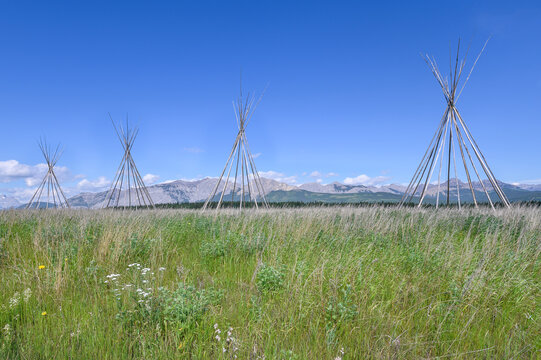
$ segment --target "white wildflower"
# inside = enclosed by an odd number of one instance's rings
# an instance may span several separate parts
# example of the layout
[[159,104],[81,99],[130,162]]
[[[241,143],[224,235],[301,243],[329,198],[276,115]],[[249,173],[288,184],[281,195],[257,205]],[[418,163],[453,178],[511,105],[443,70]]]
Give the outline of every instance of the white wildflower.
[[8,322],[3,328],[4,335],[7,337],[10,337],[12,329],[11,328],[10,324]]
[[15,292],[12,298],[10,298],[9,303],[10,308],[12,308],[16,307],[19,303],[21,299],[20,294],[19,292]]
[[32,294],[32,292],[30,288],[28,288],[24,290],[23,294],[24,298],[24,301],[26,304],[29,300]]

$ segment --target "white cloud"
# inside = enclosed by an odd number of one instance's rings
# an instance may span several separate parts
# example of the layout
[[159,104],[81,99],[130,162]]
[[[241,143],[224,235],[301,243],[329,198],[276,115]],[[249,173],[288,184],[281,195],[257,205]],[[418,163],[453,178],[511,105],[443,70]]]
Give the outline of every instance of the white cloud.
[[77,187],[79,190],[94,191],[101,190],[107,187],[111,184],[111,181],[110,181],[103,176],[99,176],[96,180],[92,181],[85,179],[82,180],[77,183]]
[[532,180],[527,180],[521,181],[517,183],[512,183],[515,184],[529,184],[534,185],[541,184],[541,179],[536,179]]
[[338,174],[333,172],[331,172],[323,174],[321,172],[317,171],[313,171],[309,176],[315,178],[320,178],[324,177],[326,178],[330,177],[334,177],[338,176]]
[[34,194],[36,190],[36,188],[25,188],[18,187],[14,188],[11,188],[2,190],[5,192],[10,196],[16,198],[19,202],[23,203],[28,201]]
[[[0,161],[0,183],[7,183],[17,181],[24,180],[25,184],[30,187],[38,185],[42,180],[48,168],[46,164],[29,165],[20,163],[16,160],[9,160],[5,161]],[[70,177],[69,171],[67,167],[59,166],[54,167],[55,173],[60,182]]]
[[353,177],[346,177],[344,180],[344,184],[349,185],[365,185],[367,186],[380,185],[390,179],[390,177],[384,176],[370,177],[364,174],[360,175],[352,178]]
[[270,170],[272,171],[260,171],[258,176],[262,177],[275,180],[277,181],[286,183],[291,184],[295,184],[297,181],[297,177],[296,175],[292,176],[286,176],[285,174],[274,171]]
[[152,184],[158,181],[160,177],[159,175],[151,174],[147,174],[142,177],[144,178],[142,178],[146,186],[147,185]]
[[252,158],[255,159],[261,156],[263,154],[261,153],[254,153],[256,154],[252,154]]
[[9,160],[5,161],[0,161],[0,182],[6,183],[34,176],[37,170],[35,167],[24,164],[22,164],[15,160]]
[[320,184],[324,181],[320,178],[321,179],[317,179],[316,182]]

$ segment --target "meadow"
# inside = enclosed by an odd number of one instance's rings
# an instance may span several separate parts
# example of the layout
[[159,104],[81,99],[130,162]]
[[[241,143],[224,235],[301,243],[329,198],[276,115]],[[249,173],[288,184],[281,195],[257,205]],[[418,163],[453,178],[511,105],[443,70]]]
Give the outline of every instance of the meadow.
[[418,359],[536,359],[541,357],[541,208],[517,206],[509,210],[471,209],[398,209],[391,207],[278,209],[240,212],[231,209],[203,213],[197,210],[167,209],[143,211],[98,210],[0,211],[0,359],[12,359]]

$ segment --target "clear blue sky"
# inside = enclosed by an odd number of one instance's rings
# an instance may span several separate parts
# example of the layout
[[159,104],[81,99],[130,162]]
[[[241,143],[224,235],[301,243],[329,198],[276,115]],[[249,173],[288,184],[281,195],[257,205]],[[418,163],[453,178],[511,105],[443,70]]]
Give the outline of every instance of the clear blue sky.
[[44,135],[52,143],[61,142],[66,150],[60,162],[62,178],[70,193],[99,187],[111,180],[123,153],[106,113],[110,112],[117,121],[128,115],[141,128],[133,153],[141,173],[157,175],[160,181],[219,176],[237,131],[231,103],[238,93],[239,72],[242,68],[245,89],[259,92],[269,85],[247,133],[259,170],[298,184],[321,179],[324,183],[358,177],[362,183],[407,183],[426,148],[446,105],[441,90],[419,54],[424,51],[434,55],[442,67],[448,66],[449,46],[460,37],[467,43],[473,39],[472,52],[477,53],[489,35],[491,39],[457,105],[499,179],[510,182],[541,181],[541,111],[541,4],[537,1],[370,2],[348,1],[250,1],[54,2],[1,1],[0,6],[0,192],[22,196],[30,192],[43,161],[35,140]]

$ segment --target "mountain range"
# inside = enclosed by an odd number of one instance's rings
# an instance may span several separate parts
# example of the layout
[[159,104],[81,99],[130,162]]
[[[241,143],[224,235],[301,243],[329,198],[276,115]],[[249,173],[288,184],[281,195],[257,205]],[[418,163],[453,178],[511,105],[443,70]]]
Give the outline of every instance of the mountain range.
[[[265,191],[265,195],[270,202],[283,202],[288,201],[311,202],[346,203],[367,202],[399,202],[407,186],[395,184],[379,186],[351,185],[334,182],[329,184],[309,183],[296,186],[265,178],[261,178]],[[157,204],[200,202],[205,201],[216,185],[218,178],[205,178],[204,179],[191,181],[179,180],[149,186],[148,190],[153,200]],[[511,184],[498,182],[511,202],[528,201],[541,201],[541,185],[521,184]],[[106,191],[96,193],[86,192],[73,196],[68,201],[73,208],[103,208],[106,204]],[[473,202],[473,197],[467,183],[458,181],[458,192],[456,179],[450,179],[450,199],[456,202],[459,191],[462,203]],[[0,195],[0,209],[19,208],[26,206],[14,198],[4,195]],[[473,183],[474,193],[479,202],[487,202],[483,188],[492,189],[487,180],[484,184],[477,182]],[[435,203],[438,190],[438,185],[429,184],[427,188],[426,202]],[[128,205],[128,192],[123,192],[117,204]],[[233,187],[230,182],[225,193],[224,199],[230,199]],[[445,198],[446,182],[440,186],[440,202]],[[220,194],[216,194],[215,201],[219,198]],[[237,193],[241,190],[237,185]]]

